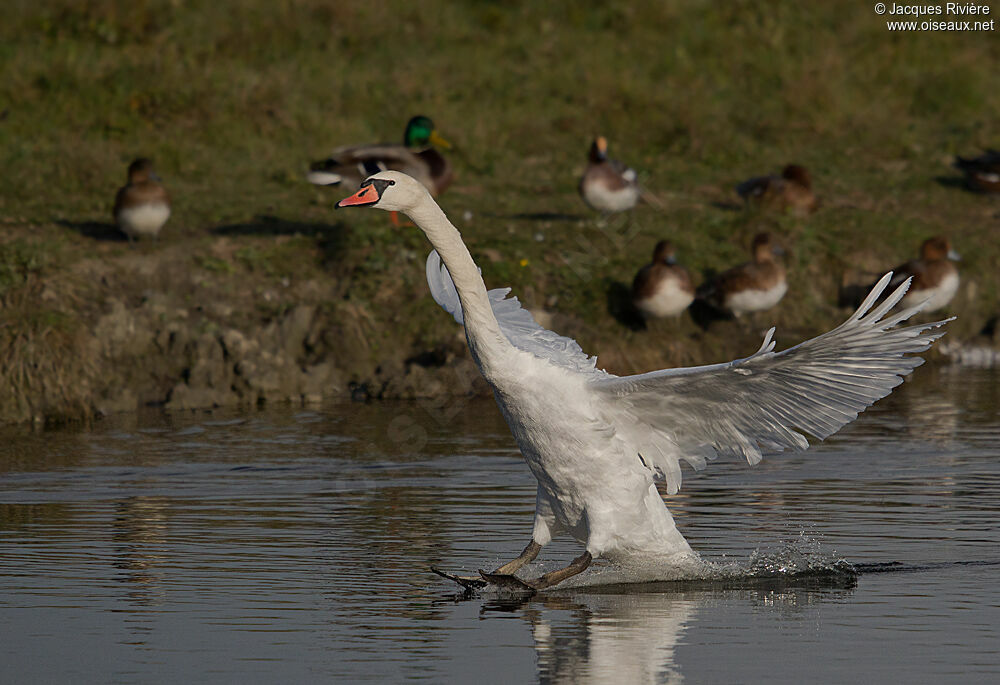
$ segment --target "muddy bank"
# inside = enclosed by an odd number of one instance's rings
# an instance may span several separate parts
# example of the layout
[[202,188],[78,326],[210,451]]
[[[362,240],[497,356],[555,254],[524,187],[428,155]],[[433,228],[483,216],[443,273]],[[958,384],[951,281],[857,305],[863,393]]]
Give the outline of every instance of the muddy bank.
[[[346,264],[323,261],[321,237],[262,238],[257,247],[225,237],[132,248],[114,241],[91,243],[62,245],[63,257],[34,269],[34,258],[8,259],[0,334],[0,422],[77,420],[150,406],[181,410],[279,402],[314,403],[333,398],[362,400],[484,394],[488,391],[468,356],[461,329],[430,300],[416,256],[397,274],[383,272],[354,273]],[[726,322],[705,333],[690,321],[658,322],[644,331],[630,330],[609,312],[600,326],[554,311],[535,311],[540,323],[579,340],[587,350],[600,353],[599,366],[619,374],[723,360],[752,352],[759,343],[759,330]],[[971,348],[952,338],[945,350],[955,359],[997,360],[995,324]],[[781,338],[783,347],[817,331],[786,328]],[[292,258],[283,270],[266,250],[285,250]],[[37,226],[25,245],[38,247]],[[829,324],[837,323],[841,313],[833,312]]]

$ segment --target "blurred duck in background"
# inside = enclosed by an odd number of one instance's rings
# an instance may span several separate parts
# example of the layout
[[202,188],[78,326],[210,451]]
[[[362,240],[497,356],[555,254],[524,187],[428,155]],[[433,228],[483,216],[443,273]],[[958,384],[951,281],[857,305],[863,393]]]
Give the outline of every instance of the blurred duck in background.
[[978,157],[968,159],[958,156],[953,164],[966,174],[966,181],[969,188],[982,192],[1000,193],[1000,151],[989,149]]
[[749,179],[736,186],[736,191],[748,206],[766,210],[789,212],[797,216],[805,216],[815,211],[819,205],[819,201],[812,189],[811,176],[805,167],[795,164],[789,164],[783,170],[780,176],[762,176]]
[[138,158],[129,165],[127,173],[127,183],[117,193],[113,209],[114,221],[130,242],[137,238],[156,238],[171,213],[170,197],[155,172],[152,161],[146,158]]
[[695,292],[689,273],[685,267],[677,264],[674,245],[668,240],[661,240],[655,246],[652,262],[641,268],[635,276],[632,286],[632,302],[636,310],[645,318],[675,317],[684,312],[694,299]]
[[889,286],[901,284],[907,277],[913,279],[909,290],[900,303],[903,308],[912,307],[928,300],[923,312],[932,312],[946,306],[953,298],[957,291],[960,281],[958,269],[954,263],[961,257],[952,249],[950,243],[945,237],[935,236],[924,241],[921,246],[919,259],[912,260],[893,269],[893,276]]
[[752,260],[723,272],[698,290],[698,297],[719,310],[731,313],[737,317],[750,313],[771,309],[783,298],[788,288],[785,269],[780,260],[783,250],[768,232],[755,235],[751,245]]
[[450,149],[452,144],[439,135],[432,120],[426,116],[418,115],[410,119],[405,129],[403,144],[373,144],[345,146],[335,149],[328,158],[311,164],[308,180],[317,185],[344,185],[351,189],[357,188],[363,180],[380,171],[391,170],[403,172],[420,182],[434,197],[440,194],[451,184],[454,175],[452,166],[437,148]]
[[607,139],[599,135],[592,143],[589,153],[589,162],[579,183],[579,191],[582,198],[589,207],[605,215],[627,211],[635,207],[642,195],[635,170],[630,168],[620,161],[607,158]]

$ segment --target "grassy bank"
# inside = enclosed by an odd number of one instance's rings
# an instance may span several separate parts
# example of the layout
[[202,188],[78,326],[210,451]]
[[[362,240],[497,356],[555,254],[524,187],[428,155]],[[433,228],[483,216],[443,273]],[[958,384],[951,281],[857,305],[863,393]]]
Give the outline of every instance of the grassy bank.
[[[279,318],[303,298],[327,310],[334,324],[348,317],[364,340],[348,359],[328,349],[346,378],[365,380],[388,358],[398,361],[453,342],[454,328],[424,293],[421,264],[428,248],[417,230],[392,228],[378,212],[331,213],[338,192],[311,187],[302,181],[306,164],[340,143],[398,139],[410,114],[427,113],[454,143],[458,181],[440,200],[459,224],[491,287],[509,284],[528,305],[552,312],[555,324],[620,373],[667,363],[699,362],[751,351],[741,332],[725,326],[703,333],[688,321],[631,332],[609,312],[609,303],[663,236],[675,240],[681,261],[700,274],[744,260],[748,239],[761,228],[775,231],[787,244],[792,292],[773,314],[781,346],[828,326],[844,314],[834,306],[841,276],[856,265],[873,272],[909,259],[925,236],[947,234],[963,257],[964,286],[953,306],[955,336],[970,337],[998,310],[1000,199],[967,192],[948,163],[953,156],[1000,144],[996,115],[1000,108],[1000,44],[995,33],[890,33],[869,6],[855,3],[643,2],[595,10],[576,3],[398,2],[332,3],[309,0],[278,2],[14,2],[0,25],[0,156],[5,172],[0,188],[0,340],[5,403],[29,402],[28,415],[74,415],[84,411],[116,353],[95,352],[87,337],[116,300],[131,308],[162,296],[205,328],[261,326]],[[640,207],[628,223],[594,224],[575,193],[589,138],[599,132],[609,136],[612,154],[636,167],[665,208]],[[153,157],[176,202],[160,244],[133,251],[114,237],[107,214],[127,163],[139,154]],[[810,167],[824,207],[807,220],[750,214],[735,206],[732,185],[749,176],[776,170],[791,160]],[[218,317],[197,309],[208,299],[232,304]]]

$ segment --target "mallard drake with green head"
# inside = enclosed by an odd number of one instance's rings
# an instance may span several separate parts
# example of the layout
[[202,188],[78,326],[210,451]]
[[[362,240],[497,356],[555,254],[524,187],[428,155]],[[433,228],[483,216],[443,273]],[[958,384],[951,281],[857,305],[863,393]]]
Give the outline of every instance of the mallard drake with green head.
[[344,185],[351,188],[357,188],[363,180],[380,171],[391,170],[400,171],[416,179],[435,196],[443,192],[453,180],[453,168],[437,148],[449,149],[452,145],[437,133],[433,121],[425,116],[419,115],[410,119],[405,130],[403,144],[374,144],[345,146],[335,149],[328,158],[311,164],[308,180],[317,185]]

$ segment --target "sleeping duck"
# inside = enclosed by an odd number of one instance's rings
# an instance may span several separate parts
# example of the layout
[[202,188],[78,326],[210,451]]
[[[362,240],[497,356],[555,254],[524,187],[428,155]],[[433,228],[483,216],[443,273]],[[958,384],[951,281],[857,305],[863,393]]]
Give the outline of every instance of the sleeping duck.
[[815,211],[819,205],[818,197],[813,193],[810,173],[802,165],[789,164],[783,170],[780,176],[773,175],[751,178],[736,186],[736,191],[747,205],[769,210],[787,211],[797,216],[805,216]]
[[963,171],[966,175],[967,184],[971,189],[983,192],[995,192],[1000,193],[1000,151],[989,149],[978,157],[966,159],[958,156],[954,163],[955,167]]

